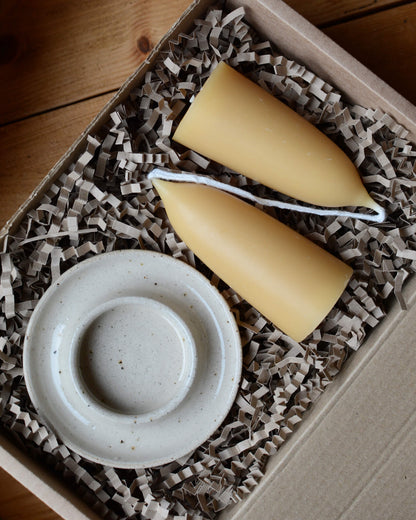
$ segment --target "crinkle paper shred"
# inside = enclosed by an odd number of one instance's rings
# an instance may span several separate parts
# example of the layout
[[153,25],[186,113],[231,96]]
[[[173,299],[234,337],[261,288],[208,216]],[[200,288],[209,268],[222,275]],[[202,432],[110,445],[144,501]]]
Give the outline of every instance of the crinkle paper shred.
[[[141,83],[132,89],[95,136],[91,135],[78,159],[46,190],[40,203],[26,214],[16,231],[6,237],[1,257],[0,318],[0,425],[29,453],[67,481],[103,518],[186,519],[213,518],[228,505],[244,499],[260,481],[269,457],[275,453],[301,421],[305,410],[315,401],[340,370],[347,356],[360,347],[369,332],[383,319],[394,297],[406,308],[401,290],[406,278],[416,270],[415,230],[415,150],[406,138],[406,130],[381,111],[346,104],[341,94],[306,68],[286,58],[268,42],[263,40],[246,24],[242,8],[226,14],[222,9],[209,10],[204,19],[195,20],[193,31],[170,42]],[[239,324],[244,350],[244,368],[239,392],[228,417],[212,437],[188,457],[165,466],[143,470],[119,470],[89,462],[69,450],[42,423],[28,397],[22,373],[22,350],[25,330],[34,307],[50,284],[70,267],[88,257],[112,250],[137,248],[163,252],[195,266],[217,286],[230,305]],[[175,234],[147,175],[155,166],[201,173],[263,197],[283,197],[172,142],[171,137],[181,117],[213,69],[222,59],[287,103],[324,132],[345,150],[361,171],[367,190],[387,210],[387,221],[377,226],[348,218],[307,216],[269,208],[263,209],[350,264],[356,272],[343,296],[318,329],[299,345],[268,322],[204,266]]]

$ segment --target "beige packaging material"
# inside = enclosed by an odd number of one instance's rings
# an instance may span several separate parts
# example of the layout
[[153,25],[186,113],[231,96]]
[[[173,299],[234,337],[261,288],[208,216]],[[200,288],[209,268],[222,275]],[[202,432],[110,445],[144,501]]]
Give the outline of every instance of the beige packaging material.
[[307,518],[311,520],[372,520],[377,519],[412,520],[416,514],[416,499],[414,493],[416,478],[416,359],[413,348],[416,344],[416,281],[414,277],[404,291],[410,307],[402,312],[395,304],[383,323],[349,361],[334,382],[323,394],[291,440],[286,443],[272,460],[260,485],[245,501],[223,515],[223,520],[257,520],[272,519],[297,520]]
[[[412,519],[416,512],[414,490],[416,486],[416,430],[414,409],[416,357],[412,353],[416,338],[415,319],[416,282],[413,278],[407,285],[405,295],[409,309],[401,312],[397,304],[392,305],[386,318],[345,366],[340,374],[315,405],[297,430],[270,461],[266,475],[257,488],[234,509],[225,512],[222,518],[245,519],[358,519],[362,520],[378,518]],[[274,42],[290,57],[307,64],[309,68],[341,90],[354,103],[384,111],[409,130],[411,139],[416,142],[416,108],[409,103],[282,2],[278,0],[231,0],[230,7],[245,6],[247,21],[262,34]],[[94,518],[76,498],[7,440],[0,435],[0,465],[64,518],[72,520]],[[21,217],[34,205],[48,185],[71,163],[85,145],[86,136],[96,130],[107,118],[112,109],[153,64],[161,48],[167,40],[190,27],[192,20],[202,15],[211,1],[197,1],[184,14],[138,71],[129,79],[117,95],[53,169],[45,180],[1,232],[0,238],[16,227]]]
[[[65,519],[84,520],[99,520],[99,517],[90,509],[86,503],[73,493],[69,491],[67,486],[58,481],[53,475],[21,451],[9,440],[0,433],[0,467],[4,469],[18,481],[52,509]],[[16,513],[20,505],[16,504]]]

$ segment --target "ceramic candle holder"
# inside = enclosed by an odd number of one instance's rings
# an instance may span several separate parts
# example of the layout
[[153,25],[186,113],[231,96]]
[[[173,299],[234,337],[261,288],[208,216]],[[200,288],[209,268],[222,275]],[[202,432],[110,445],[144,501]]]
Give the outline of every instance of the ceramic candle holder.
[[99,306],[86,316],[85,322],[76,331],[72,345],[72,377],[80,396],[90,407],[94,407],[106,416],[117,414],[119,419],[134,417],[138,423],[153,421],[173,411],[186,397],[192,385],[195,376],[197,361],[197,354],[194,340],[191,331],[182,318],[170,307],[150,298],[130,296],[111,300]]
[[241,341],[236,323],[225,300],[203,275],[185,263],[163,254],[147,251],[127,250],[102,254],[79,263],[67,271],[46,291],[33,312],[26,334],[23,359],[25,379],[29,394],[43,421],[67,446],[86,458],[105,465],[123,468],[151,467],[170,462],[189,453],[205,441],[219,426],[229,411],[238,389],[242,366]]

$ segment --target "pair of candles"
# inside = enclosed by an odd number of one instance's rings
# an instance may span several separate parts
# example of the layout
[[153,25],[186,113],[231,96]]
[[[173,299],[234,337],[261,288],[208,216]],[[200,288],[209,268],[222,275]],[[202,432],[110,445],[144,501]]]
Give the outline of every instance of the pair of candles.
[[[181,238],[205,264],[268,319],[296,341],[302,341],[315,329],[332,308],[344,290],[352,274],[352,269],[343,262],[290,228],[256,208],[226,192],[207,186],[154,179],[153,182],[163,201],[170,221]],[[177,128],[174,140],[200,153],[272,188],[308,203],[333,207],[346,206],[363,206],[377,211],[379,207],[368,194],[355,167],[342,150],[312,125],[277,99],[221,61],[206,82]]]

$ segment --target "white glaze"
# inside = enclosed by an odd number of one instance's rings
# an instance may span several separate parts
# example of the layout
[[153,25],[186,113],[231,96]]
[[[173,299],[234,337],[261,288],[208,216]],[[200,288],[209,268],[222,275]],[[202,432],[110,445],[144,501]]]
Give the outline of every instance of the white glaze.
[[72,449],[90,460],[116,467],[149,467],[169,462],[190,452],[206,440],[222,422],[233,403],[241,374],[241,345],[237,326],[226,303],[215,288],[198,272],[184,263],[162,254],[148,251],[129,250],[102,254],[77,264],[48,289],[37,306],[30,320],[24,345],[24,372],[29,394],[46,424]]
[[80,396],[92,406],[105,408],[100,412],[107,415],[117,413],[124,415],[135,415],[137,420],[141,422],[155,419],[171,411],[184,399],[192,384],[196,370],[197,356],[193,338],[184,321],[170,307],[149,298],[137,297],[126,297],[110,300],[97,308],[85,317],[85,321],[75,333],[73,339],[72,376]]

